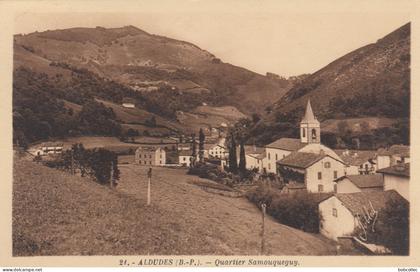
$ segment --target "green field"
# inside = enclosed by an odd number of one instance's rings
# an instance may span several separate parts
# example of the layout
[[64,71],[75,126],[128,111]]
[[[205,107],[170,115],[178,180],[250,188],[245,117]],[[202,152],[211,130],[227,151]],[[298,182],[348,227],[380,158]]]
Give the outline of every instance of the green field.
[[[146,206],[146,168],[134,165],[120,165],[121,179],[117,188],[112,190],[88,179],[69,175],[63,172],[45,167],[24,159],[16,159],[14,165],[13,200],[13,256],[50,255],[160,255],[174,254],[197,255],[258,255],[260,250],[261,212],[244,198],[229,197],[205,191],[193,183],[200,178],[186,175],[184,169],[154,168],[152,183],[152,206]],[[310,234],[279,224],[269,217],[266,221],[266,254],[279,255],[327,255],[335,253],[335,244],[319,235]]]

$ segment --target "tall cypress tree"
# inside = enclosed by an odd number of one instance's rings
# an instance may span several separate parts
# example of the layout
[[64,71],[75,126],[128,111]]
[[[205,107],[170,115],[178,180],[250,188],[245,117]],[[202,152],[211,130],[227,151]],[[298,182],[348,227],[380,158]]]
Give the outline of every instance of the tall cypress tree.
[[204,146],[205,136],[203,131],[202,128],[200,128],[199,133],[199,161],[202,162],[203,162],[204,158]]
[[229,168],[230,172],[235,173],[237,173],[238,168],[236,152],[236,145],[235,140],[233,134],[231,134],[231,138],[229,152]]
[[239,165],[239,169],[240,173],[245,173],[246,169],[246,161],[245,154],[244,143],[243,139],[241,139],[240,144],[240,152]]
[[192,157],[191,166],[194,166],[196,160],[197,154],[196,147],[196,143],[195,134],[192,134],[192,155],[191,153]]

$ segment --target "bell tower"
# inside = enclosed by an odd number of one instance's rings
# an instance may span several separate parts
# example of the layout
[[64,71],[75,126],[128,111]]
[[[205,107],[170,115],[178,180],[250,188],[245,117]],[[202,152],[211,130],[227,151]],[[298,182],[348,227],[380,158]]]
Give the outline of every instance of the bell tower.
[[300,125],[300,134],[301,142],[304,143],[320,143],[320,123],[316,118],[313,113],[312,108],[310,102],[310,100],[308,100],[304,117],[301,122]]

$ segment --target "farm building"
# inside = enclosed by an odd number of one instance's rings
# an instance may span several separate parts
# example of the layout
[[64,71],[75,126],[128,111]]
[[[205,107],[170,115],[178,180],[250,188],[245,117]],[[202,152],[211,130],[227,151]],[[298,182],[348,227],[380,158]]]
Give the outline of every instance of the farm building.
[[334,150],[340,157],[346,165],[346,170],[345,168],[346,175],[366,175],[375,173],[377,169],[376,157],[377,155],[376,151],[354,150]]
[[348,175],[341,177],[336,180],[336,185],[335,193],[352,193],[359,192],[380,191],[384,191],[384,185],[383,176],[380,174],[372,174],[370,175]]
[[401,164],[394,165],[386,168],[380,169],[376,172],[383,174],[384,184],[384,190],[395,190],[403,197],[407,200],[409,200],[409,190],[410,168],[410,163],[399,163]]
[[[263,160],[265,157],[265,149],[260,147],[256,147],[255,145],[246,145],[244,146],[245,152],[245,156],[246,168],[250,170],[254,169],[258,169],[259,173],[263,171]],[[240,147],[238,147],[237,149],[238,155],[237,153],[238,162],[239,164],[239,155]]]
[[320,233],[331,239],[336,240],[340,237],[357,235],[359,234],[363,237],[363,233],[356,233],[361,224],[369,226],[369,223],[365,221],[368,216],[375,217],[385,206],[387,201],[391,199],[398,201],[407,201],[394,190],[389,191],[375,192],[363,192],[344,194],[336,194],[319,203],[319,212],[323,218],[320,222]]
[[395,165],[399,163],[409,163],[410,161],[410,147],[405,145],[394,145],[386,149],[382,148],[378,150],[377,161],[377,169],[380,169],[389,167]]
[[159,147],[156,147],[148,146],[146,147],[140,147],[136,150],[135,155],[135,161],[137,164],[144,165],[161,166],[166,164],[166,153],[164,149]]
[[192,151],[188,150],[181,150],[179,153],[178,158],[179,156],[179,164],[182,166],[186,167],[190,167],[193,158],[192,153]]
[[28,149],[28,152],[33,155],[36,156],[42,156],[56,154],[61,154],[63,150],[63,145],[62,143],[52,142],[47,142],[39,145],[34,146]]
[[220,144],[215,144],[213,145],[207,145],[208,149],[207,149],[205,145],[205,149],[207,150],[209,156],[211,157],[223,159],[227,157],[227,152],[226,147]]
[[186,150],[190,150],[191,148],[191,143],[179,143],[178,145],[178,149],[179,151]]
[[128,98],[124,98],[122,102],[122,106],[126,108],[135,108],[135,103],[137,102],[133,99]]

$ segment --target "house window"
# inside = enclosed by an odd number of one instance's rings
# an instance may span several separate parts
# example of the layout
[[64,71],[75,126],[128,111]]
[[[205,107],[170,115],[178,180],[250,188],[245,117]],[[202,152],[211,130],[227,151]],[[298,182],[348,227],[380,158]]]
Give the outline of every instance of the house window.
[[305,132],[305,128],[302,128],[302,137],[306,137]]
[[159,161],[159,164],[162,164],[162,161]]
[[318,180],[321,180],[322,178],[322,172],[318,172]]
[[335,179],[337,179],[338,175],[337,171],[335,171],[333,172],[334,178]]
[[335,208],[332,209],[332,214],[334,217],[338,217],[337,209]]
[[152,157],[150,154],[149,156],[150,160]]
[[324,189],[323,185],[319,184],[318,187],[318,192],[323,192],[324,190]]
[[186,157],[183,157],[183,161],[186,161]]
[[139,160],[139,164],[142,164],[141,160],[140,162]]
[[278,154],[275,154],[276,162],[278,159]]
[[162,158],[162,154],[160,154],[160,158]]
[[268,168],[270,171],[271,168],[270,163],[268,163]]
[[325,168],[330,168],[331,167],[331,163],[329,162],[325,162],[324,165]]
[[152,163],[150,160],[149,162],[150,166]]
[[337,193],[338,188],[337,187],[337,183],[334,183],[334,192]]
[[270,160],[270,153],[268,153],[268,160]]
[[145,162],[144,160],[144,164],[147,164],[146,160]]

